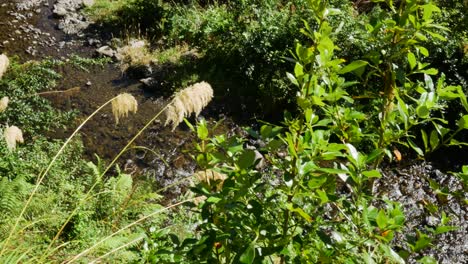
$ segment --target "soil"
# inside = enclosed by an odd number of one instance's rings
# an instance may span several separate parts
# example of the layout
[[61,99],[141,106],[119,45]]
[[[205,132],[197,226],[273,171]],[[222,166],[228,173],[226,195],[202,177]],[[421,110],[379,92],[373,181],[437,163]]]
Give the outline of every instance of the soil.
[[[441,263],[468,263],[468,216],[466,188],[460,180],[447,171],[458,170],[461,164],[468,164],[466,156],[459,156],[456,163],[446,167],[436,163],[414,161],[406,165],[390,164],[383,172],[383,177],[375,182],[375,195],[387,197],[402,204],[406,215],[405,236],[396,237],[394,243],[402,250],[407,250],[408,246],[405,241],[410,237],[416,237],[416,229],[428,234],[428,230],[440,224],[442,211],[451,218],[449,225],[457,226],[458,230],[434,236],[431,245],[420,252],[419,256],[432,256]],[[55,106],[64,110],[77,109],[81,113],[76,123],[69,127],[75,127],[103,103],[122,92],[130,93],[136,97],[139,104],[138,112],[116,126],[109,107],[90,121],[82,130],[81,137],[85,145],[86,157],[95,161],[95,154],[107,160],[111,160],[141,127],[165,106],[167,99],[158,91],[145,91],[139,82],[123,75],[116,64],[109,64],[102,67],[92,67],[88,72],[66,65],[58,71],[64,76],[55,89],[62,90],[79,87],[81,92],[71,97],[48,96]],[[0,53],[17,56],[19,61],[38,60],[48,57],[65,59],[73,54],[88,57],[96,56],[94,43],[106,44],[105,32],[87,33],[66,34],[57,27],[64,19],[53,15],[54,0],[4,0],[0,5]],[[182,150],[192,149],[193,134],[183,125],[173,132],[158,120],[137,141],[137,145],[145,146],[157,154],[142,150],[132,150],[124,155],[120,163],[129,173],[136,172],[155,178],[161,187],[169,185],[193,173],[195,168],[193,162]],[[237,129],[236,124],[228,117],[218,131],[228,132]],[[169,200],[182,194],[185,188],[178,186],[165,194]],[[215,118],[219,110],[216,102],[201,114]],[[50,132],[53,137],[64,138],[70,134],[70,130]],[[408,261],[415,264],[418,255]]]

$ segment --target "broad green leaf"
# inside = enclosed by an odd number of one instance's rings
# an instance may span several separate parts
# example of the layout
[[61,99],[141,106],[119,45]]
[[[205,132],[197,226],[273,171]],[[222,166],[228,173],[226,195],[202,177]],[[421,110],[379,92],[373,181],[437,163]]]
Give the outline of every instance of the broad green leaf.
[[271,137],[272,127],[268,125],[263,125],[260,129],[260,133],[263,139],[266,139]]
[[294,70],[294,72],[295,76],[299,77],[303,75],[304,74],[303,67],[301,64],[297,63],[296,64]]
[[367,61],[357,60],[358,61],[354,61],[341,69],[341,70],[337,73],[342,74],[354,71],[360,68],[365,67],[368,63]]
[[328,202],[329,200],[329,199],[326,192],[322,190],[318,189],[316,191],[320,199],[321,200],[320,205],[322,205]]
[[255,152],[253,150],[247,149],[241,154],[236,163],[240,169],[246,169],[250,167],[254,164],[256,155],[255,156]]
[[458,124],[459,128],[462,129],[468,129],[468,115],[465,115],[459,119]]
[[315,177],[311,177],[311,178],[308,183],[308,187],[311,189],[315,189],[321,187],[327,180],[326,176],[319,176]]
[[423,10],[423,17],[422,15],[423,20],[427,21],[428,20],[432,17],[432,13],[435,12],[439,12],[441,11],[436,5],[432,4],[426,4],[422,6]]
[[425,105],[421,105],[416,108],[416,112],[418,116],[419,117],[424,119],[429,117],[430,112],[427,106]]
[[239,260],[240,260],[241,263],[249,264],[253,263],[255,256],[255,247],[254,243],[250,243],[246,250],[243,252]]
[[384,211],[384,210],[381,209],[378,214],[376,218],[376,222],[378,226],[381,230],[384,230],[387,225],[387,217]]
[[208,129],[205,124],[200,123],[197,127],[197,134],[198,138],[202,140],[206,140],[207,139],[209,134]]
[[429,55],[429,54],[428,50],[424,47],[420,46],[416,46],[416,48],[423,56],[428,57]]
[[409,52],[407,56],[408,60],[411,70],[415,68],[417,64],[416,58],[414,54],[415,53]]

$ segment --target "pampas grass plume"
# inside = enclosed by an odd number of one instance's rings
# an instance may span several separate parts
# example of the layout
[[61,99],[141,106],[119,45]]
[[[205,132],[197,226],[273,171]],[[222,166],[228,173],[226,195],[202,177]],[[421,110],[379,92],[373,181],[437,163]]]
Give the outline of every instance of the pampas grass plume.
[[6,128],[4,132],[4,137],[7,144],[8,149],[10,150],[14,150],[16,147],[16,143],[23,143],[24,141],[22,131],[18,127],[14,126],[10,126]]
[[126,93],[123,93],[118,96],[112,101],[112,111],[115,118],[117,124],[119,123],[119,119],[123,117],[127,117],[129,112],[131,112],[136,113],[138,106],[138,104],[135,98],[130,94]]
[[0,57],[0,79],[1,79],[3,75],[6,71],[9,65],[9,60],[7,56],[3,54],[1,54]]
[[189,117],[193,112],[197,117],[205,106],[206,107],[213,97],[213,91],[210,85],[206,82],[200,82],[186,88],[176,94],[172,102],[168,107],[166,111],[166,120],[165,125],[172,124],[172,131],[182,122],[185,117]]
[[5,111],[8,106],[9,101],[9,97],[5,97],[7,96],[3,97],[4,98],[0,99],[0,113]]

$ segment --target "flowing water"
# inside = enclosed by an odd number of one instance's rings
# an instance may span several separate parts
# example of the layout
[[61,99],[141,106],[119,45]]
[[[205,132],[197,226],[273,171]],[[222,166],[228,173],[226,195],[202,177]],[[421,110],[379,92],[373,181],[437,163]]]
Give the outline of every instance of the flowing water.
[[[69,125],[70,129],[64,130],[50,131],[49,136],[56,138],[66,138],[84,119],[105,102],[122,92],[131,93],[138,101],[138,110],[136,114],[131,114],[116,125],[110,106],[106,107],[85,125],[81,132],[86,157],[91,160],[96,161],[96,155],[108,161],[112,160],[137,132],[155,115],[167,104],[167,99],[154,91],[150,93],[144,90],[139,82],[126,77],[116,64],[107,64],[102,67],[93,65],[87,72],[67,64],[57,70],[63,77],[58,83],[54,90],[66,90],[74,88],[80,92],[69,95],[65,93],[45,96],[58,108],[64,110],[76,110],[80,112],[75,124]],[[65,59],[74,54],[85,57],[95,56],[95,48],[87,45],[87,39],[74,36],[68,36],[56,28],[58,21],[52,14],[53,0],[41,1],[39,5],[21,11],[20,3],[29,3],[24,1],[12,0],[2,0],[0,7],[0,52],[13,56],[17,56],[19,61],[38,60],[49,57]],[[174,131],[162,125],[161,120],[157,120],[138,138],[135,145],[142,146],[151,150],[130,150],[121,157],[119,164],[131,173],[137,172],[156,179],[161,186],[167,186],[193,173],[195,166],[193,160],[182,152],[193,147],[194,136],[184,124]],[[168,198],[174,198],[181,194],[187,185],[183,184],[167,191]],[[226,121],[217,130],[227,131],[235,127],[232,121]],[[206,115],[210,115],[209,106]]]

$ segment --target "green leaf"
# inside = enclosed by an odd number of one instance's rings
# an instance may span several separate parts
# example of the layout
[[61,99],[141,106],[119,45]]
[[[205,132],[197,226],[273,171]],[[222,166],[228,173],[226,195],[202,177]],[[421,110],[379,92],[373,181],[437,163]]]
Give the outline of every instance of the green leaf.
[[424,256],[424,257],[416,261],[419,263],[424,264],[436,264],[438,263],[437,260],[430,256]]
[[296,86],[299,87],[299,84],[297,80],[294,75],[288,72],[286,74],[288,79]]
[[185,118],[184,119],[185,124],[189,127],[189,129],[193,132],[195,132],[195,129],[193,125]]
[[421,133],[423,141],[424,147],[424,148],[426,151],[426,152],[428,151],[428,147],[429,145],[427,133],[422,129],[421,128]]
[[383,230],[387,225],[387,217],[384,211],[384,210],[381,209],[378,214],[376,218],[376,222],[379,228]]
[[417,233],[419,237],[414,246],[412,247],[415,252],[417,252],[427,247],[431,244],[432,240],[429,236],[419,231],[417,231]]
[[468,115],[465,115],[459,119],[458,123],[459,129],[468,129]]
[[312,217],[308,214],[302,209],[297,207],[296,208],[290,203],[287,204],[287,209],[298,214],[308,222],[312,222]]
[[429,75],[425,74],[424,75],[424,80],[426,85],[426,89],[427,87],[430,91],[434,91],[434,86],[432,78]]
[[439,140],[438,134],[436,130],[432,130],[430,136],[430,141],[431,149],[434,150],[436,149],[439,144],[440,141]]
[[431,18],[433,12],[439,12],[441,11],[436,5],[432,4],[426,4],[422,6],[423,10],[423,17],[422,15],[423,20],[427,21],[428,20]]
[[430,69],[418,71],[421,73],[424,73],[430,75],[434,75],[438,74],[438,70],[434,68],[430,68]]
[[424,154],[422,150],[409,138],[407,140],[409,145],[411,145],[409,146],[419,154],[417,155],[424,156]]
[[416,112],[418,116],[419,117],[424,119],[429,117],[430,112],[427,106],[425,105],[420,105],[416,108]]
[[368,171],[365,171],[361,173],[368,178],[381,178],[382,175],[381,174],[378,170],[372,170]]
[[249,264],[253,263],[255,256],[255,247],[254,243],[250,243],[246,250],[243,252],[240,258],[240,262],[242,263]]
[[216,197],[212,196],[210,197],[205,201],[209,203],[215,204],[222,200],[223,199]]
[[197,134],[198,138],[202,140],[206,140],[207,139],[209,134],[208,129],[205,124],[201,123],[197,126]]
[[367,156],[366,163],[371,163],[382,156],[383,153],[382,149],[375,149],[368,155]]
[[434,234],[437,235],[444,233],[445,233],[457,230],[460,228],[456,226],[438,226],[436,229]]
[[311,189],[315,189],[321,187],[327,180],[326,176],[320,176],[316,177],[311,177],[311,178],[308,183],[308,187]]
[[446,38],[443,36],[439,34],[428,30],[423,30],[434,38],[438,39],[442,41],[446,41]]
[[341,69],[341,70],[337,73],[342,74],[354,71],[361,68],[366,66],[368,63],[367,61],[357,60],[358,61],[354,61]]
[[424,47],[420,46],[416,46],[416,48],[423,56],[428,57],[429,55],[429,54],[428,50]]
[[320,199],[321,200],[320,205],[326,204],[329,200],[329,199],[326,192],[322,190],[318,189],[316,191]]
[[236,163],[239,168],[242,169],[246,169],[250,167],[254,164],[255,160],[255,153],[253,150],[247,149],[241,154]]
[[295,76],[299,77],[303,75],[304,74],[303,67],[301,64],[297,63],[296,64],[294,70],[294,72]]
[[415,68],[417,64],[416,58],[414,54],[415,53],[409,52],[407,56],[408,60],[408,61],[410,65],[411,70]]

